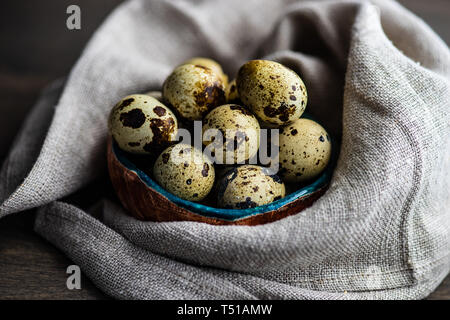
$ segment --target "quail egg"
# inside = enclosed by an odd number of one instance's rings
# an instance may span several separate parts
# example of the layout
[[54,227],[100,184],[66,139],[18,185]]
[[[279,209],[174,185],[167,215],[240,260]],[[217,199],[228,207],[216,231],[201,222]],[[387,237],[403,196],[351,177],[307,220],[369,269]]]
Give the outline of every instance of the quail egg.
[[208,194],[213,186],[215,178],[215,173],[213,164],[207,157],[203,155],[201,151],[187,144],[180,143],[169,147],[161,153],[155,163],[153,170],[153,174],[156,181],[165,189],[175,195],[183,199],[191,201],[202,201]]
[[[212,152],[218,163],[234,164],[243,162],[253,157],[258,152],[259,144],[260,127],[256,117],[244,107],[234,104],[227,104],[214,109],[204,118],[202,130],[204,139],[203,143],[211,148]],[[220,134],[221,139],[216,139],[216,134]]]
[[240,69],[236,80],[239,96],[244,105],[250,108],[262,121],[279,126],[287,124],[296,120],[300,117],[306,108],[307,100],[307,93],[306,88],[301,78],[295,72],[279,63],[266,60],[251,60],[244,64]]
[[[189,131],[192,131],[192,123],[189,121],[183,118],[179,118],[181,119],[178,119],[178,132],[180,132],[180,129],[185,129]],[[146,93],[145,94],[150,96],[154,98],[163,103],[165,102],[161,91],[150,91]]]
[[113,108],[110,114],[108,124],[109,131],[121,149],[132,153],[141,154],[153,154],[166,147],[176,138],[178,127],[177,119],[170,109],[154,98],[147,95],[136,94],[127,96],[118,102]]
[[267,204],[285,197],[285,185],[277,175],[270,175],[266,168],[254,165],[244,165],[232,169],[226,173],[224,177],[219,181],[217,189],[218,191],[218,206],[223,208],[238,209],[242,209],[251,208],[262,205]]
[[222,79],[225,86],[227,85],[228,81],[228,76],[224,73],[222,68],[220,64],[212,59],[200,57],[194,57],[182,63],[185,64],[189,64],[198,65],[209,68],[214,72],[221,76]]
[[226,90],[226,97],[227,103],[239,103],[240,100],[236,84],[236,79],[234,79],[227,85]]
[[169,102],[182,117],[189,120],[200,120],[212,109],[225,103],[225,87],[221,77],[209,68],[203,66],[190,64],[184,64],[177,67],[169,76],[163,84],[163,96],[165,100]]
[[303,118],[301,118],[296,121],[284,127],[280,133],[279,138],[279,142],[280,150],[279,154],[280,168],[279,174],[285,182],[300,182],[307,181],[319,175],[325,168],[329,162],[331,155],[331,142],[328,134],[324,128],[315,121]]
[[[150,96],[154,98],[163,103],[167,103],[165,100],[161,91],[150,91],[146,93],[145,94]],[[186,128],[191,126],[192,125],[192,121],[190,121],[184,118],[178,118],[178,128]]]

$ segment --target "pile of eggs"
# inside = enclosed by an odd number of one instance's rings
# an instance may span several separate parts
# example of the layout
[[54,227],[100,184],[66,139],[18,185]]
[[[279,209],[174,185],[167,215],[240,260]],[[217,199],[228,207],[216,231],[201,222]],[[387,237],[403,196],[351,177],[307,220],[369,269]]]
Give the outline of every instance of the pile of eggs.
[[[222,208],[245,209],[267,204],[280,199],[286,195],[286,186],[296,186],[307,183],[318,176],[326,168],[331,156],[331,142],[326,130],[317,122],[301,117],[307,105],[307,91],[302,79],[293,71],[277,62],[265,60],[250,60],[239,69],[236,79],[230,81],[220,65],[211,59],[193,58],[176,67],[163,84],[162,92],[154,91],[143,94],[134,94],[125,97],[116,104],[111,111],[108,124],[109,131],[118,147],[126,152],[145,156],[151,168],[150,174],[166,190],[183,199],[198,202],[207,200]],[[260,133],[262,128],[279,129],[279,169],[276,174],[263,165],[248,164],[249,160],[256,155],[261,144]],[[191,130],[193,121],[202,121],[202,140],[199,147],[195,144],[180,142],[177,135],[181,129]],[[213,129],[225,134],[225,140],[204,139],[205,133]],[[220,152],[221,164],[215,163],[205,150],[212,147]]]

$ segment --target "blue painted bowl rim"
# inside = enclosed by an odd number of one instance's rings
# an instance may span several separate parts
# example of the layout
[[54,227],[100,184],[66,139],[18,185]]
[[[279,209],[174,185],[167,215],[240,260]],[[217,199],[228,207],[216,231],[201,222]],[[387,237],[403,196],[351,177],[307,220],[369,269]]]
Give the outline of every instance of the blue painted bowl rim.
[[[311,194],[325,187],[331,179],[333,168],[332,161],[318,178],[310,184],[305,186],[281,199],[268,204],[252,208],[244,209],[227,209],[217,208],[197,203],[182,199],[164,189],[145,173],[141,170],[131,161],[127,157],[125,152],[120,149],[113,140],[112,147],[113,153],[119,162],[128,169],[136,173],[139,178],[149,187],[162,195],[172,202],[179,206],[197,214],[207,217],[220,219],[229,221],[233,221],[268,212],[277,210],[286,205],[300,198]],[[334,149],[334,145],[331,147]]]

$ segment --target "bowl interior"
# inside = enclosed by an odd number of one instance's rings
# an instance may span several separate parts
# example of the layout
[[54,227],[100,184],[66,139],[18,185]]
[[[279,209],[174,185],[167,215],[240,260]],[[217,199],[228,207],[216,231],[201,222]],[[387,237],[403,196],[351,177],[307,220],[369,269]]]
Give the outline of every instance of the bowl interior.
[[[119,162],[129,170],[135,172],[140,179],[150,188],[159,193],[177,205],[190,211],[207,217],[216,218],[232,221],[271,211],[274,211],[300,198],[308,195],[325,187],[329,182],[331,178],[333,169],[333,155],[329,164],[322,174],[314,181],[308,185],[301,188],[289,194],[285,197],[272,203],[252,208],[244,209],[225,209],[213,207],[199,203],[188,201],[180,198],[162,188],[159,184],[143,171],[138,168],[129,158],[126,153],[119,148],[114,141],[112,147],[113,152]],[[333,143],[332,150],[335,149]]]

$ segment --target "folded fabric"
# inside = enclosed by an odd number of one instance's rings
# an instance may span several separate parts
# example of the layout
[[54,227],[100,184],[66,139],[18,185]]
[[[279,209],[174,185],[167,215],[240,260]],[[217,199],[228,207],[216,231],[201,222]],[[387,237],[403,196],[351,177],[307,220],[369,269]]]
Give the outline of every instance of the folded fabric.
[[[27,209],[39,207],[35,230],[68,255],[98,287],[113,297],[128,299],[404,299],[426,297],[450,271],[450,131],[450,51],[437,35],[419,19],[391,0],[313,1],[196,1],[192,0],[154,1],[134,0],[125,3],[114,11],[94,35],[65,83],[57,83],[45,92],[25,123],[0,173],[0,217]],[[142,222],[128,216],[120,204],[100,200],[102,213],[98,219],[79,208],[58,200],[84,187],[105,172],[105,143],[107,135],[107,116],[113,104],[126,94],[160,89],[165,78],[176,65],[193,56],[206,56],[218,60],[232,78],[243,61],[255,58],[276,60],[297,71],[305,82],[309,95],[307,110],[341,141],[340,156],[328,191],[308,209],[282,220],[259,226],[217,226],[192,222]]]

